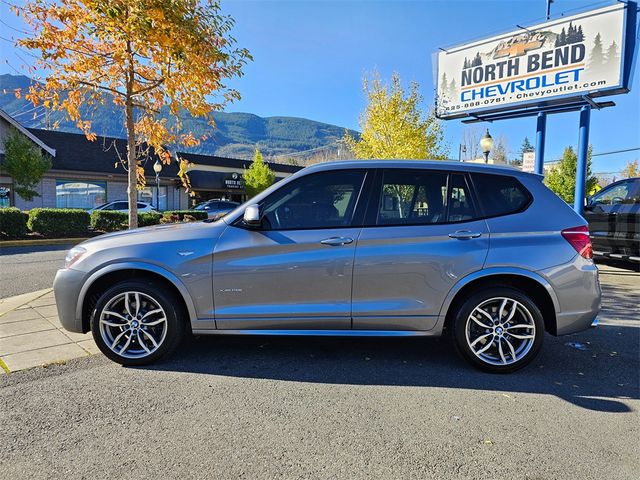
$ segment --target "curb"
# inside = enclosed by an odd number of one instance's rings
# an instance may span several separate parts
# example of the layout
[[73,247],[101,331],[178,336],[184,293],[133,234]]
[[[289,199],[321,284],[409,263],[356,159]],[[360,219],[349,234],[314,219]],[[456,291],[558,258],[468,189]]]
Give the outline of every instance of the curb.
[[45,295],[53,290],[52,288],[45,289],[0,299],[0,317],[4,315]]
[[45,245],[43,246],[52,245],[75,245],[91,237],[82,237],[80,238],[72,238],[50,239],[19,240],[12,240],[0,241],[0,248],[5,247],[11,247],[32,246]]

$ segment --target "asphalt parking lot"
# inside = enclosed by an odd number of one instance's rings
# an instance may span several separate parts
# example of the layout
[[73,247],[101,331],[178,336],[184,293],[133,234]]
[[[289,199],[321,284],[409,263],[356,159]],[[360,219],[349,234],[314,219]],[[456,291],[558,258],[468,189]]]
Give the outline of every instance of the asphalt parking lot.
[[528,478],[635,479],[640,468],[640,388],[639,384],[640,322],[637,308],[640,298],[640,274],[603,265],[601,275],[605,295],[601,326],[569,337],[546,337],[543,352],[532,365],[514,375],[490,375],[474,371],[458,358],[447,340],[211,337],[191,339],[173,358],[158,365],[136,369],[119,367],[99,355],[0,377],[0,476],[4,478],[315,478]]
[[0,283],[0,299],[51,287],[56,271],[63,266],[66,252],[73,245],[50,245],[46,246],[12,247],[0,247],[0,263],[2,267],[2,279]]

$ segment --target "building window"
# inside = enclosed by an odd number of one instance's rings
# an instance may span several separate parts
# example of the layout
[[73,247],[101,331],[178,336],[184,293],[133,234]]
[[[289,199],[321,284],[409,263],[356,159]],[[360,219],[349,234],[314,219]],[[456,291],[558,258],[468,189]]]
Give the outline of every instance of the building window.
[[155,209],[159,211],[163,211],[167,210],[167,186],[160,186],[159,197],[158,196],[158,190],[156,186],[147,186],[143,189],[138,191],[138,200],[144,202],[151,204]]
[[13,205],[12,198],[12,186],[8,184],[0,184],[0,207],[9,207]]
[[70,208],[91,209],[106,202],[106,182],[93,181],[67,180],[56,180],[56,208]]

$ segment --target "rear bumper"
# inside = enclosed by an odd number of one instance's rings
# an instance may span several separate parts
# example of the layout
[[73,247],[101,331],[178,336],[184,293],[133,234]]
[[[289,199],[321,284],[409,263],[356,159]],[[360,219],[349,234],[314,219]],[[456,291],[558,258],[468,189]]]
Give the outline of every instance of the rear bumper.
[[597,268],[593,262],[576,255],[571,262],[544,270],[540,272],[550,283],[558,300],[559,308],[556,312],[556,335],[565,335],[581,331],[589,328],[600,310],[601,304],[601,292]]
[[70,269],[59,269],[55,277],[53,287],[60,322],[65,329],[72,332],[84,333],[82,318],[78,313],[78,300],[80,292],[85,280],[85,273]]

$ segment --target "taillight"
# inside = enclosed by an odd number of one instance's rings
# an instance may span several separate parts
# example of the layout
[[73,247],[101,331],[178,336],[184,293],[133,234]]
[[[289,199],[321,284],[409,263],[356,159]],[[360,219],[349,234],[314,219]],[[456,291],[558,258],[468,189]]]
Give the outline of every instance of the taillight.
[[583,225],[584,226],[578,226],[562,230],[561,234],[574,249],[583,257],[587,259],[593,259],[593,254],[592,245],[589,236],[589,231],[587,226]]

